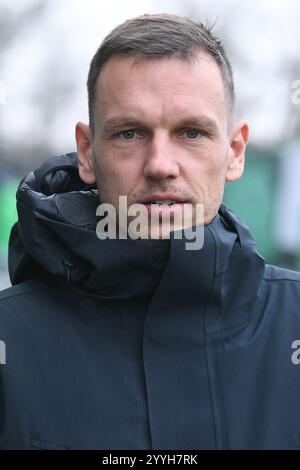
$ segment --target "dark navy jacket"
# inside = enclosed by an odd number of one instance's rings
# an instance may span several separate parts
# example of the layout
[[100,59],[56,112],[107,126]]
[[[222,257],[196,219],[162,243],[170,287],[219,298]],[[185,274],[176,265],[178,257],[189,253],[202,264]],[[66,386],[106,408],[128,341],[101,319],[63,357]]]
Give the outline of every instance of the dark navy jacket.
[[95,188],[85,187],[79,178],[75,154],[69,154],[49,161],[22,181],[17,192],[19,220],[12,230],[10,241],[9,264],[12,287],[0,293],[0,339],[7,348],[0,368],[0,449],[59,448],[84,449],[298,449],[300,445],[300,368],[295,341],[300,340],[300,274],[265,264],[245,224],[222,204],[217,216],[204,228],[204,247],[197,251],[185,250],[185,239],[157,240],[100,240],[95,234],[95,212],[99,197]]

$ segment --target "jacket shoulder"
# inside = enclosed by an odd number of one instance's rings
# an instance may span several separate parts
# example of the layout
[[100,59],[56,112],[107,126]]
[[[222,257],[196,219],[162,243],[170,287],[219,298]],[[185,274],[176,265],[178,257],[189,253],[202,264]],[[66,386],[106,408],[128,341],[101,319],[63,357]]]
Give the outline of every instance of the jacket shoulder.
[[53,283],[42,278],[43,279],[34,279],[22,282],[6,289],[0,292],[0,318],[7,314],[10,316],[11,313],[21,312],[27,316],[32,314],[35,312],[41,312],[41,308],[43,308],[51,303],[58,293],[54,288]]
[[277,266],[267,264],[265,267],[265,271],[264,278],[267,281],[275,282],[280,281],[284,281],[288,282],[299,283],[300,285],[300,272],[292,270],[286,268],[282,268]]
[[22,295],[26,295],[31,293],[35,291],[37,287],[37,283],[34,281],[27,281],[7,288],[1,291],[0,292],[0,305],[7,299]]

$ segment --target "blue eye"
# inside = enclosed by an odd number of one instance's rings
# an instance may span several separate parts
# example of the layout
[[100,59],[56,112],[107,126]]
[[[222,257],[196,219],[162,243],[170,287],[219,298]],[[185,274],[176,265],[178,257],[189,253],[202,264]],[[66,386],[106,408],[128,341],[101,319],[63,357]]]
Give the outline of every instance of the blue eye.
[[135,131],[133,130],[125,130],[127,131],[123,131],[118,134],[125,140],[131,140],[133,139],[135,135]]
[[199,135],[202,135],[201,132],[195,129],[188,129],[190,130],[186,130],[185,133],[186,137],[191,140],[195,140]]

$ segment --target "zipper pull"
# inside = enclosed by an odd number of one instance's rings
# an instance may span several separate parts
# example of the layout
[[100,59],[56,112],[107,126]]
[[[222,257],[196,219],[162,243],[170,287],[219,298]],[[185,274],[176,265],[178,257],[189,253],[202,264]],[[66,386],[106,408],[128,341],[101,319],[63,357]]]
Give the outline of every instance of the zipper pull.
[[63,262],[66,268],[67,280],[68,283],[70,283],[71,277],[71,271],[74,266],[75,268],[75,265],[65,260],[63,260]]

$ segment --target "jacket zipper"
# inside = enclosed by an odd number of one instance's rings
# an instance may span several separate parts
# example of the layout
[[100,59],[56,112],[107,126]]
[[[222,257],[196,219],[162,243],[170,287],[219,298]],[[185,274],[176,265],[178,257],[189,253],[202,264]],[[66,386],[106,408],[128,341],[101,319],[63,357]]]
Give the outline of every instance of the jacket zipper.
[[72,269],[75,265],[64,260],[63,262],[66,268],[67,280],[68,283],[70,283],[71,277],[71,271]]

